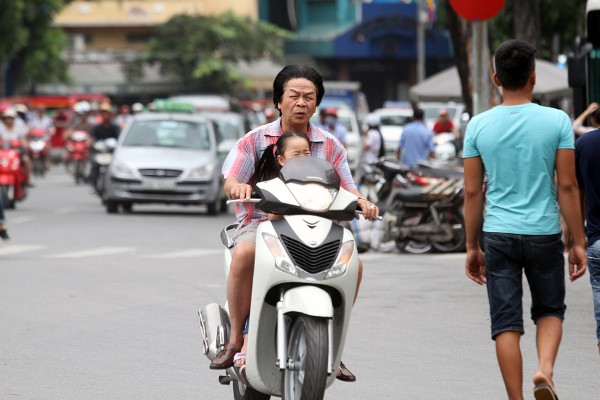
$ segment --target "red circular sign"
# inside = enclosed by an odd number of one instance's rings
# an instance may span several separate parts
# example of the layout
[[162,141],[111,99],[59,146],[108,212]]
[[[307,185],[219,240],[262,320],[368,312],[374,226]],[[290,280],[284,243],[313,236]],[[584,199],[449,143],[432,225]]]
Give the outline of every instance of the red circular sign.
[[470,21],[483,21],[491,18],[497,15],[501,10],[505,4],[505,0],[450,0],[451,5],[458,15]]

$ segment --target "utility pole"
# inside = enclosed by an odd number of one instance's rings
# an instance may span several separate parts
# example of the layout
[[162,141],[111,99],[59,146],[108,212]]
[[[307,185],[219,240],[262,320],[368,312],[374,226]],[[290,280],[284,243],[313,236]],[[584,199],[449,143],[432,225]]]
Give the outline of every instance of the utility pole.
[[473,116],[485,111],[489,108],[489,85],[488,70],[489,50],[487,44],[488,40],[487,21],[480,21],[478,22],[473,22],[473,43],[472,47],[473,85]]
[[417,26],[417,82],[419,83],[425,80],[425,22],[424,18],[426,18],[425,13],[424,0],[417,0],[417,14],[416,18]]

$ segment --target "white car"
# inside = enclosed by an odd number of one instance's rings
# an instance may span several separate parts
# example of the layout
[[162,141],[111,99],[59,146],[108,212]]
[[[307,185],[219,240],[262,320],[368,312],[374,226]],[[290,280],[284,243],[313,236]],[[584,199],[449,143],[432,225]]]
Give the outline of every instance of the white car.
[[385,149],[386,153],[386,157],[390,157],[395,158],[395,154],[402,134],[404,125],[409,122],[413,115],[413,112],[411,108],[399,107],[401,108],[381,108],[372,112],[379,116],[381,121],[381,126],[380,130],[384,140]]

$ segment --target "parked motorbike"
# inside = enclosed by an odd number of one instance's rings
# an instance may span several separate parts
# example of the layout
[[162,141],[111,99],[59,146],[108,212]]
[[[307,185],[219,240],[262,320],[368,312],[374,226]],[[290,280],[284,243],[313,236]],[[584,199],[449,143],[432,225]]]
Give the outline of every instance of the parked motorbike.
[[46,172],[46,168],[49,151],[48,139],[45,130],[41,129],[31,129],[27,135],[28,143],[28,151],[32,164],[32,171],[35,176],[44,176]]
[[2,198],[4,206],[9,209],[14,209],[16,206],[16,202],[24,199],[27,193],[25,185],[27,181],[27,174],[22,165],[19,149],[21,148],[21,142],[18,140],[4,141],[0,141],[0,194]]
[[[284,164],[279,178],[257,183],[257,207],[264,211],[283,215],[282,219],[262,222],[257,229],[254,273],[248,335],[245,375],[241,375],[238,367],[231,367],[218,379],[221,384],[233,384],[234,399],[269,399],[271,395],[280,396],[285,400],[323,400],[325,388],[333,383],[342,355],[356,289],[358,266],[357,251],[352,233],[333,221],[351,220],[355,215],[357,197],[341,188],[339,177],[331,165],[323,160],[312,157],[295,157]],[[199,312],[204,354],[212,361],[229,340],[230,328],[227,304],[224,308],[213,302]],[[228,275],[233,244],[232,237],[235,225],[223,229],[221,236],[225,249],[225,271]]]
[[401,251],[417,254],[433,251],[446,253],[464,250],[466,239],[463,214],[464,194],[464,185],[462,177],[435,177],[425,176],[389,160],[381,160],[372,165],[365,178],[369,180],[360,188],[370,200],[377,203],[383,214],[383,237],[379,239],[383,242],[394,240]]
[[92,157],[91,168],[96,172],[91,174],[94,178],[93,186],[97,194],[102,198],[104,197],[105,187],[105,177],[112,160],[114,151],[117,144],[117,140],[113,138],[110,138],[96,141],[93,146],[94,152]]
[[86,176],[86,166],[89,156],[89,149],[90,147],[89,142],[90,138],[88,133],[84,131],[75,131],[68,137],[66,146],[67,152],[65,160],[65,164],[75,178],[75,183],[78,184],[85,182]]

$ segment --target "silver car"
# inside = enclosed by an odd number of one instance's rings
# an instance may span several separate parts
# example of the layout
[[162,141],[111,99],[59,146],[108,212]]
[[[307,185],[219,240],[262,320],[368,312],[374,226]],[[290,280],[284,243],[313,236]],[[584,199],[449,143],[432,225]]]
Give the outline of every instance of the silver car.
[[106,179],[105,205],[108,213],[117,213],[120,206],[126,211],[131,211],[133,203],[163,203],[187,205],[206,204],[209,214],[213,215],[226,208],[225,199],[222,187],[221,168],[217,139],[212,123],[204,117],[191,114],[163,113],[136,115],[121,134]]

